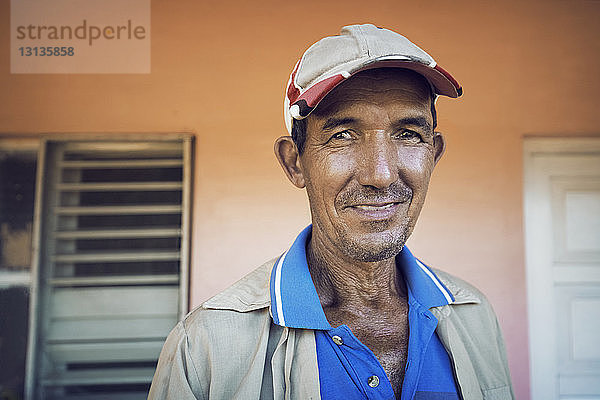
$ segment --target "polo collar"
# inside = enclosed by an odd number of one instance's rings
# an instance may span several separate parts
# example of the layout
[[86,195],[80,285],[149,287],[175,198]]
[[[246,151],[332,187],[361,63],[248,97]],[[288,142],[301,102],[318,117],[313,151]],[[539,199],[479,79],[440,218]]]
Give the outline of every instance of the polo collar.
[[[306,245],[311,235],[312,225],[309,225],[299,234],[290,248],[277,260],[271,273],[270,288],[271,313],[275,323],[284,327],[325,330],[332,329],[325,315],[309,271],[306,256]],[[415,302],[426,308],[448,305],[454,301],[453,295],[431,270],[411,254],[406,246],[396,258],[397,267],[401,270],[407,284],[409,298],[409,302]]]
[[299,234],[290,248],[276,262],[271,274],[270,286],[271,304],[271,312],[274,322],[279,325],[287,327],[313,329],[328,330],[332,328],[327,320],[311,277],[308,267],[306,255],[306,245],[311,235],[312,225],[309,225]]
[[396,257],[396,264],[400,271],[403,275],[407,286],[409,301],[413,301],[428,309],[434,307],[444,306],[452,303],[456,300],[451,292],[428,266],[412,255],[408,248],[405,245],[403,249]]

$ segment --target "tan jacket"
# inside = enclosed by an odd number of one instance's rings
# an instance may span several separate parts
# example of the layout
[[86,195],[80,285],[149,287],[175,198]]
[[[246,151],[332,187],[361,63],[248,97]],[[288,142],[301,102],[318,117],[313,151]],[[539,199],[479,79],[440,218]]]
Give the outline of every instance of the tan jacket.
[[[281,327],[271,322],[269,280],[275,260],[271,260],[224,291],[210,299],[187,315],[171,332],[163,347],[148,398],[180,400],[187,399],[289,399],[293,400],[320,399],[319,382],[314,331]],[[461,280],[441,271],[434,271],[456,298],[453,304],[431,309],[439,322],[436,331],[451,358],[460,394],[464,400],[503,400],[514,399],[501,332],[491,306],[478,290]]]

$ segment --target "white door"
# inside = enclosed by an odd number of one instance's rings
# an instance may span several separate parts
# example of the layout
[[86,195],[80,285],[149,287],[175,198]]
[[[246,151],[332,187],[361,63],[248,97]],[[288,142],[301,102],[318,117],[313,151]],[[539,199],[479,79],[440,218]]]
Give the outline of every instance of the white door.
[[530,347],[532,400],[600,400],[600,138],[556,139],[525,139],[524,158],[525,180],[524,184],[526,253]]

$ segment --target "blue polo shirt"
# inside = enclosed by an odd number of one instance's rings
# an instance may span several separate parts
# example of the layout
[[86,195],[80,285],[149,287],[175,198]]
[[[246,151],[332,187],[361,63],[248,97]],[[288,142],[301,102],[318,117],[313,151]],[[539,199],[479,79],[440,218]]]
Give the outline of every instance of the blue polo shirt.
[[[341,399],[345,400],[362,399],[395,399],[395,394],[385,372],[372,351],[355,337],[348,326],[332,327],[327,320],[308,269],[306,254],[306,244],[310,236],[312,226],[308,226],[299,235],[289,250],[278,259],[271,275],[270,287],[272,316],[275,323],[281,326],[315,330],[315,336],[321,396],[323,400]],[[450,292],[430,269],[412,255],[406,246],[396,258],[397,267],[401,269],[408,290],[408,307],[409,335],[408,354],[401,396],[401,400],[458,400],[457,390],[448,354],[435,333],[437,320],[428,308],[450,304],[455,300]]]

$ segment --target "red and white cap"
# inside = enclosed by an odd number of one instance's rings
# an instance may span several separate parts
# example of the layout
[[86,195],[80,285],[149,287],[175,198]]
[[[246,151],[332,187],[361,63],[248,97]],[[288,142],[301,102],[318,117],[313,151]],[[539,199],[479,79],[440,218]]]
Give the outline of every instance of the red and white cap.
[[296,65],[290,76],[286,90],[284,105],[285,120],[287,129],[291,134],[293,118],[299,120],[307,117],[323,98],[340,83],[362,70],[387,67],[396,67],[410,69],[424,76],[429,82],[435,94],[455,98],[462,95],[462,87],[451,75],[439,66],[431,56],[403,36],[387,29],[379,28],[371,24],[343,26],[340,35],[323,38],[308,48]]

